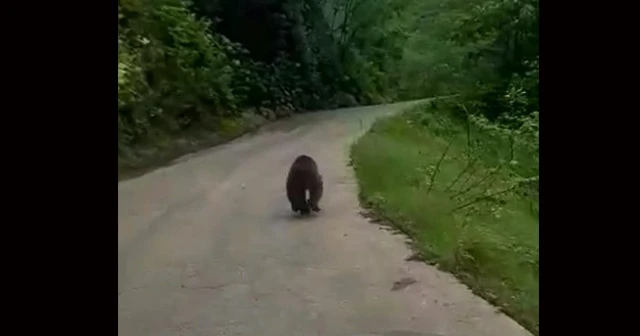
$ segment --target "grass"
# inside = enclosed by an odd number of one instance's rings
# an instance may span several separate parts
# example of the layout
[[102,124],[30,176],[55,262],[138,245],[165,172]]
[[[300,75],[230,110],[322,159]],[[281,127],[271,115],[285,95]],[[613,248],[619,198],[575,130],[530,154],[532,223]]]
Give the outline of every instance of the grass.
[[538,302],[538,232],[537,197],[522,195],[523,187],[514,187],[514,180],[518,177],[537,174],[537,155],[526,146],[506,140],[480,128],[456,121],[447,108],[427,104],[393,117],[377,121],[370,131],[354,144],[351,152],[353,165],[359,182],[361,203],[375,215],[411,237],[418,257],[454,274],[477,294],[500,308],[537,336],[539,323]]
[[209,126],[205,125],[175,134],[160,133],[145,142],[119,150],[118,159],[118,177],[119,181],[139,176],[154,169],[170,163],[181,156],[230,141],[246,133],[254,131],[267,123],[267,119],[263,118],[256,114],[246,113],[236,119],[219,122]]

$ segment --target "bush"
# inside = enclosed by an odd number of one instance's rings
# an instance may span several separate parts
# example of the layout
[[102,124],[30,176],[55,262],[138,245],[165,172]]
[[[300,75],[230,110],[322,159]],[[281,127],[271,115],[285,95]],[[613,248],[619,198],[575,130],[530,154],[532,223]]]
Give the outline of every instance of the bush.
[[213,37],[208,30],[208,23],[195,17],[188,9],[188,3],[174,0],[123,0],[119,9],[119,81],[118,85],[119,111],[119,129],[122,141],[132,143],[151,136],[150,129],[162,132],[182,130],[204,120],[224,117],[236,114],[236,102],[230,86],[233,75],[233,69],[225,51],[230,47],[227,41]]

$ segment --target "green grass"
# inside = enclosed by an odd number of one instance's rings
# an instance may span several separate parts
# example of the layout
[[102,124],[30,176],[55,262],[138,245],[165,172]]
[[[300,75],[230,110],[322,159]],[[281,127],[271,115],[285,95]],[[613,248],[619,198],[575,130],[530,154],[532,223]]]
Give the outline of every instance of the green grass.
[[[475,127],[468,129],[443,109],[426,104],[401,115],[377,121],[370,131],[352,146],[352,162],[359,182],[361,203],[376,215],[411,237],[418,256],[454,274],[475,292],[499,307],[533,333],[538,335],[538,229],[537,198],[514,192],[503,193],[493,197],[481,197],[510,189],[516,176],[537,174],[537,156],[524,146],[510,146],[509,142]],[[467,133],[471,135],[473,150],[469,149]],[[510,160],[512,164],[500,164],[500,159]],[[475,184],[479,186],[455,196]],[[493,174],[491,168],[501,167]],[[474,204],[453,211],[469,203]],[[478,160],[469,159],[470,155]]]
[[268,121],[264,118],[252,113],[246,113],[235,119],[224,120],[208,125],[204,125],[188,130],[184,130],[176,134],[169,134],[165,132],[160,132],[143,143],[128,147],[119,149],[118,160],[118,177],[119,181],[139,176],[157,168],[168,164],[183,155],[195,152],[202,149],[218,145],[232,140],[244,134],[258,129]]

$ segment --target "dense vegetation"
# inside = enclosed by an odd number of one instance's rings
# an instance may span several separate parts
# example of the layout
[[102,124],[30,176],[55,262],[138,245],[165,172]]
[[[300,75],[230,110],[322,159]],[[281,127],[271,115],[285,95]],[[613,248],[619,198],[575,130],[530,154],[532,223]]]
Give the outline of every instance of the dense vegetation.
[[360,185],[360,198],[375,216],[381,217],[413,238],[416,256],[452,272],[479,294],[497,305],[534,333],[538,334],[539,317],[538,260],[538,117],[538,5],[536,0],[480,0],[464,1],[451,0],[422,4],[423,21],[418,20],[405,48],[397,94],[401,98],[454,93],[461,94],[457,98],[431,101],[401,115],[377,122],[352,148],[353,162]]
[[265,119],[271,119],[303,111],[420,98],[451,93],[466,93],[467,108],[494,121],[517,123],[513,118],[526,116],[537,110],[537,0],[276,0],[120,0],[118,10],[118,138],[119,156],[123,162],[140,153],[132,150],[143,145],[153,145],[197,130],[214,131],[219,135],[235,135]]
[[138,158],[151,148],[167,144],[161,151],[169,151],[171,146],[182,143],[186,134],[193,138],[193,133],[215,134],[223,138],[236,135],[266,119],[272,119],[303,111],[377,103],[395,99],[394,88],[399,80],[397,75],[407,34],[405,21],[409,1],[339,0],[332,1],[310,0],[197,0],[190,2],[179,0],[119,0],[118,69],[118,133],[119,162],[121,167],[139,165]]
[[458,94],[457,98],[427,104],[393,119],[382,121],[354,147],[353,154],[364,202],[413,237],[422,256],[450,270],[537,334],[538,318],[537,178],[538,174],[538,0],[277,0],[118,0],[118,134],[119,168],[126,169],[143,166],[150,158],[167,157],[187,149],[228,139],[273,119],[305,111]]

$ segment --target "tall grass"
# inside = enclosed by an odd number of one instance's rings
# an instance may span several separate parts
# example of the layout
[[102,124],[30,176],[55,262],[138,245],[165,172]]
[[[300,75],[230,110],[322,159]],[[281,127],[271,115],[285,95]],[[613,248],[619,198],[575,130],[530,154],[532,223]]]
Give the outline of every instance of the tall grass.
[[483,120],[467,115],[456,115],[451,108],[433,104],[419,107],[404,114],[376,122],[370,132],[357,141],[352,148],[352,158],[360,186],[360,197],[363,205],[414,239],[414,247],[418,256],[456,275],[477,293],[498,306],[534,333],[538,334],[538,254],[537,145],[533,145],[528,131],[510,131],[489,127]]

